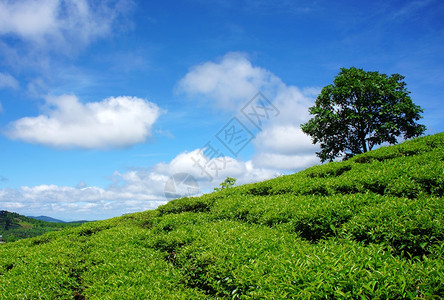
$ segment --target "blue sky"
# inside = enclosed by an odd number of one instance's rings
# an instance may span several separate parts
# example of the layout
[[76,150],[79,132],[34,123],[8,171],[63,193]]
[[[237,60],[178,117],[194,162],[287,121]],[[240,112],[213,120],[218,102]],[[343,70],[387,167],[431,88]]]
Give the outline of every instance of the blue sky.
[[[197,185],[201,193],[210,191],[228,176],[237,178],[239,183],[254,182],[297,171],[319,163],[315,155],[317,149],[298,127],[309,118],[307,111],[323,86],[330,84],[341,67],[356,67],[388,74],[398,73],[404,76],[413,101],[425,110],[421,122],[427,126],[429,135],[443,131],[444,47],[444,6],[440,0],[410,1],[308,1],[216,0],[150,1],[116,0],[109,1],[25,0],[18,1],[0,0],[0,208],[28,215],[47,215],[65,220],[82,219],[101,219],[153,208],[166,203],[165,188],[168,181],[179,195],[196,192]],[[179,176],[174,174],[188,174],[193,184]]]

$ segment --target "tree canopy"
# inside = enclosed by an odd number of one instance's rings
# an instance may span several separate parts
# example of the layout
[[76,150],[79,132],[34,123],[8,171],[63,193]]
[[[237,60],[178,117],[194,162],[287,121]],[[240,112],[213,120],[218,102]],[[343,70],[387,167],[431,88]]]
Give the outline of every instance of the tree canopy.
[[348,69],[342,68],[339,74],[334,79],[334,83],[324,87],[315,101],[315,105],[309,108],[309,113],[314,116],[306,123],[301,125],[302,131],[311,136],[314,144],[319,143],[322,151],[316,153],[322,162],[342,156],[346,159],[355,155],[369,151],[375,146],[383,143],[396,144],[399,137],[407,139],[423,134],[426,128],[416,122],[421,118],[422,108],[414,104],[403,80],[404,76],[397,74],[388,75],[377,72],[368,72],[353,67]]
[[223,182],[219,184],[220,186],[220,188],[215,188],[213,189],[214,191],[218,191],[229,188],[235,185],[235,184],[237,180],[236,178],[228,177],[223,181]]

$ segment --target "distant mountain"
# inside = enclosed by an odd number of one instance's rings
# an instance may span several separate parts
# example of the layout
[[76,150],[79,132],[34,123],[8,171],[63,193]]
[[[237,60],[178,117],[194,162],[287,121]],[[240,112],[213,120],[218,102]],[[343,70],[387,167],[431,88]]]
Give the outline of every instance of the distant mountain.
[[62,223],[66,223],[66,222],[61,220],[46,216],[36,216],[38,217],[32,216],[28,216],[28,218],[30,218],[43,221],[47,222]]
[[78,220],[76,221],[69,221],[65,222],[65,224],[69,224],[80,225],[85,223],[94,222],[98,220]]

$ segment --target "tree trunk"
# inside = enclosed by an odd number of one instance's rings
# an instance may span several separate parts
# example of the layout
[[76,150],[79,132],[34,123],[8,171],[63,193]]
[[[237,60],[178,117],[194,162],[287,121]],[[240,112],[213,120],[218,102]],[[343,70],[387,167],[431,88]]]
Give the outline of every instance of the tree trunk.
[[368,151],[364,132],[360,131],[359,134],[359,138],[361,142],[363,153],[366,153]]
[[365,153],[369,150],[367,150],[367,146],[364,138],[362,142],[363,146],[363,153]]

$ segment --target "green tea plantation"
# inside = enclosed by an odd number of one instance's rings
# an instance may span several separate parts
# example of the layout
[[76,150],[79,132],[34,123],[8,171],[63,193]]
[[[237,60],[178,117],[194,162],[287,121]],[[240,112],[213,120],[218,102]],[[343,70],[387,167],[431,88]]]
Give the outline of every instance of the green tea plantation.
[[0,299],[444,299],[444,133],[410,140],[395,146],[380,148],[345,161],[316,166],[296,174],[258,183],[229,188],[199,197],[176,199],[155,210],[142,212],[48,233],[41,236],[0,245]]

